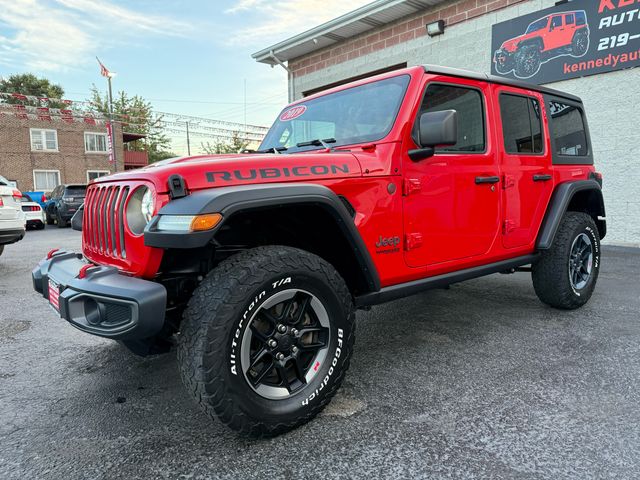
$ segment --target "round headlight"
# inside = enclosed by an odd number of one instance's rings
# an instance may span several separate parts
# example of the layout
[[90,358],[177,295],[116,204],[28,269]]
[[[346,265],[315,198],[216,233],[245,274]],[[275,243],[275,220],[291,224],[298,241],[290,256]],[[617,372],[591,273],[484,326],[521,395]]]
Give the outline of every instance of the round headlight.
[[139,187],[130,198],[126,210],[127,223],[129,228],[134,234],[139,235],[143,233],[146,226],[151,220],[153,216],[154,207],[153,200],[153,193],[148,187]]
[[154,207],[153,200],[153,195],[151,190],[147,189],[143,196],[141,202],[141,211],[144,217],[145,217],[146,223],[150,222],[153,216]]

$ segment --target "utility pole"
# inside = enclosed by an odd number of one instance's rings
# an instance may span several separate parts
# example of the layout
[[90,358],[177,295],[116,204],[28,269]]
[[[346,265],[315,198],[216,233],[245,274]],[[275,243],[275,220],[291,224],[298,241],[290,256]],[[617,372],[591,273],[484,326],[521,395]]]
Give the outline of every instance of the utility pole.
[[184,123],[186,128],[187,150],[189,156],[191,155],[190,144],[190,125],[192,126],[196,126],[200,125],[200,122],[194,122],[193,120],[189,121],[189,117],[180,117],[175,120],[178,123]]
[[112,149],[113,151],[114,167],[116,173],[118,170],[118,164],[116,150],[115,139],[115,135],[113,123],[113,109],[112,86],[112,75],[110,71],[107,77],[108,81],[108,91],[109,113],[109,122],[110,126]]
[[246,140],[248,136],[247,127],[247,97],[246,95],[247,89],[246,90],[247,85],[247,81],[245,77],[244,82],[244,139]]
[[191,156],[190,146],[189,127],[189,121],[186,121],[186,131],[187,143],[188,155]]

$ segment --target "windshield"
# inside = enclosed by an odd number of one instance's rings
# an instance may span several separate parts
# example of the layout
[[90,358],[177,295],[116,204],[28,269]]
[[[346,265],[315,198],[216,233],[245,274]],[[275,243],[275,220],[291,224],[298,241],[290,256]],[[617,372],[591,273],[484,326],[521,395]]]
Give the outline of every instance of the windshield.
[[287,153],[323,148],[322,144],[297,146],[299,144],[316,140],[329,141],[331,147],[375,141],[383,138],[391,131],[410,80],[407,74],[355,87],[300,103],[284,110],[271,128],[260,146],[260,150],[287,148]]
[[530,24],[526,31],[526,35],[527,34],[541,30],[546,28],[548,21],[548,17],[544,18],[536,21]]
[[4,177],[0,175],[0,185],[5,186],[9,185],[9,181]]

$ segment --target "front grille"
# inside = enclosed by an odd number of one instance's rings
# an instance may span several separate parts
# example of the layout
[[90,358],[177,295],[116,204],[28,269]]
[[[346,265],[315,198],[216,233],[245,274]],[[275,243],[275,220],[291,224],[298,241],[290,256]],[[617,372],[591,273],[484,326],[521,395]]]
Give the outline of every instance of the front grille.
[[85,205],[83,221],[83,245],[86,250],[106,257],[126,259],[125,234],[125,208],[126,200],[130,190],[129,186],[104,184],[106,185],[93,185],[89,187],[85,201]]

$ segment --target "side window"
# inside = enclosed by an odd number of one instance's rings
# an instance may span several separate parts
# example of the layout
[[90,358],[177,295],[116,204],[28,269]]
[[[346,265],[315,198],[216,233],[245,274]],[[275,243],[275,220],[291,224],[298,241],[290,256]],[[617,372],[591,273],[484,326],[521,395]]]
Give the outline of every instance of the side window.
[[575,23],[573,14],[567,14],[569,15],[565,15],[565,24],[568,25],[572,25]]
[[516,154],[541,154],[543,150],[542,127],[539,101],[533,98],[502,93],[500,96],[500,107],[505,149],[507,153]]
[[555,152],[559,155],[576,156],[584,156],[588,155],[589,151],[583,115],[583,111],[577,106],[566,104],[555,100],[549,102],[549,108],[551,113],[550,130],[554,143]]
[[[418,117],[424,113],[448,110],[456,110],[458,121],[458,139],[455,145],[437,148],[435,152],[456,152],[479,153],[485,151],[485,127],[482,94],[474,89],[456,86],[439,84],[431,84],[427,87]],[[417,119],[414,128],[414,138],[417,138],[418,121]]]
[[552,18],[551,29],[552,30],[558,27],[562,26],[562,17],[560,16],[556,16]]

